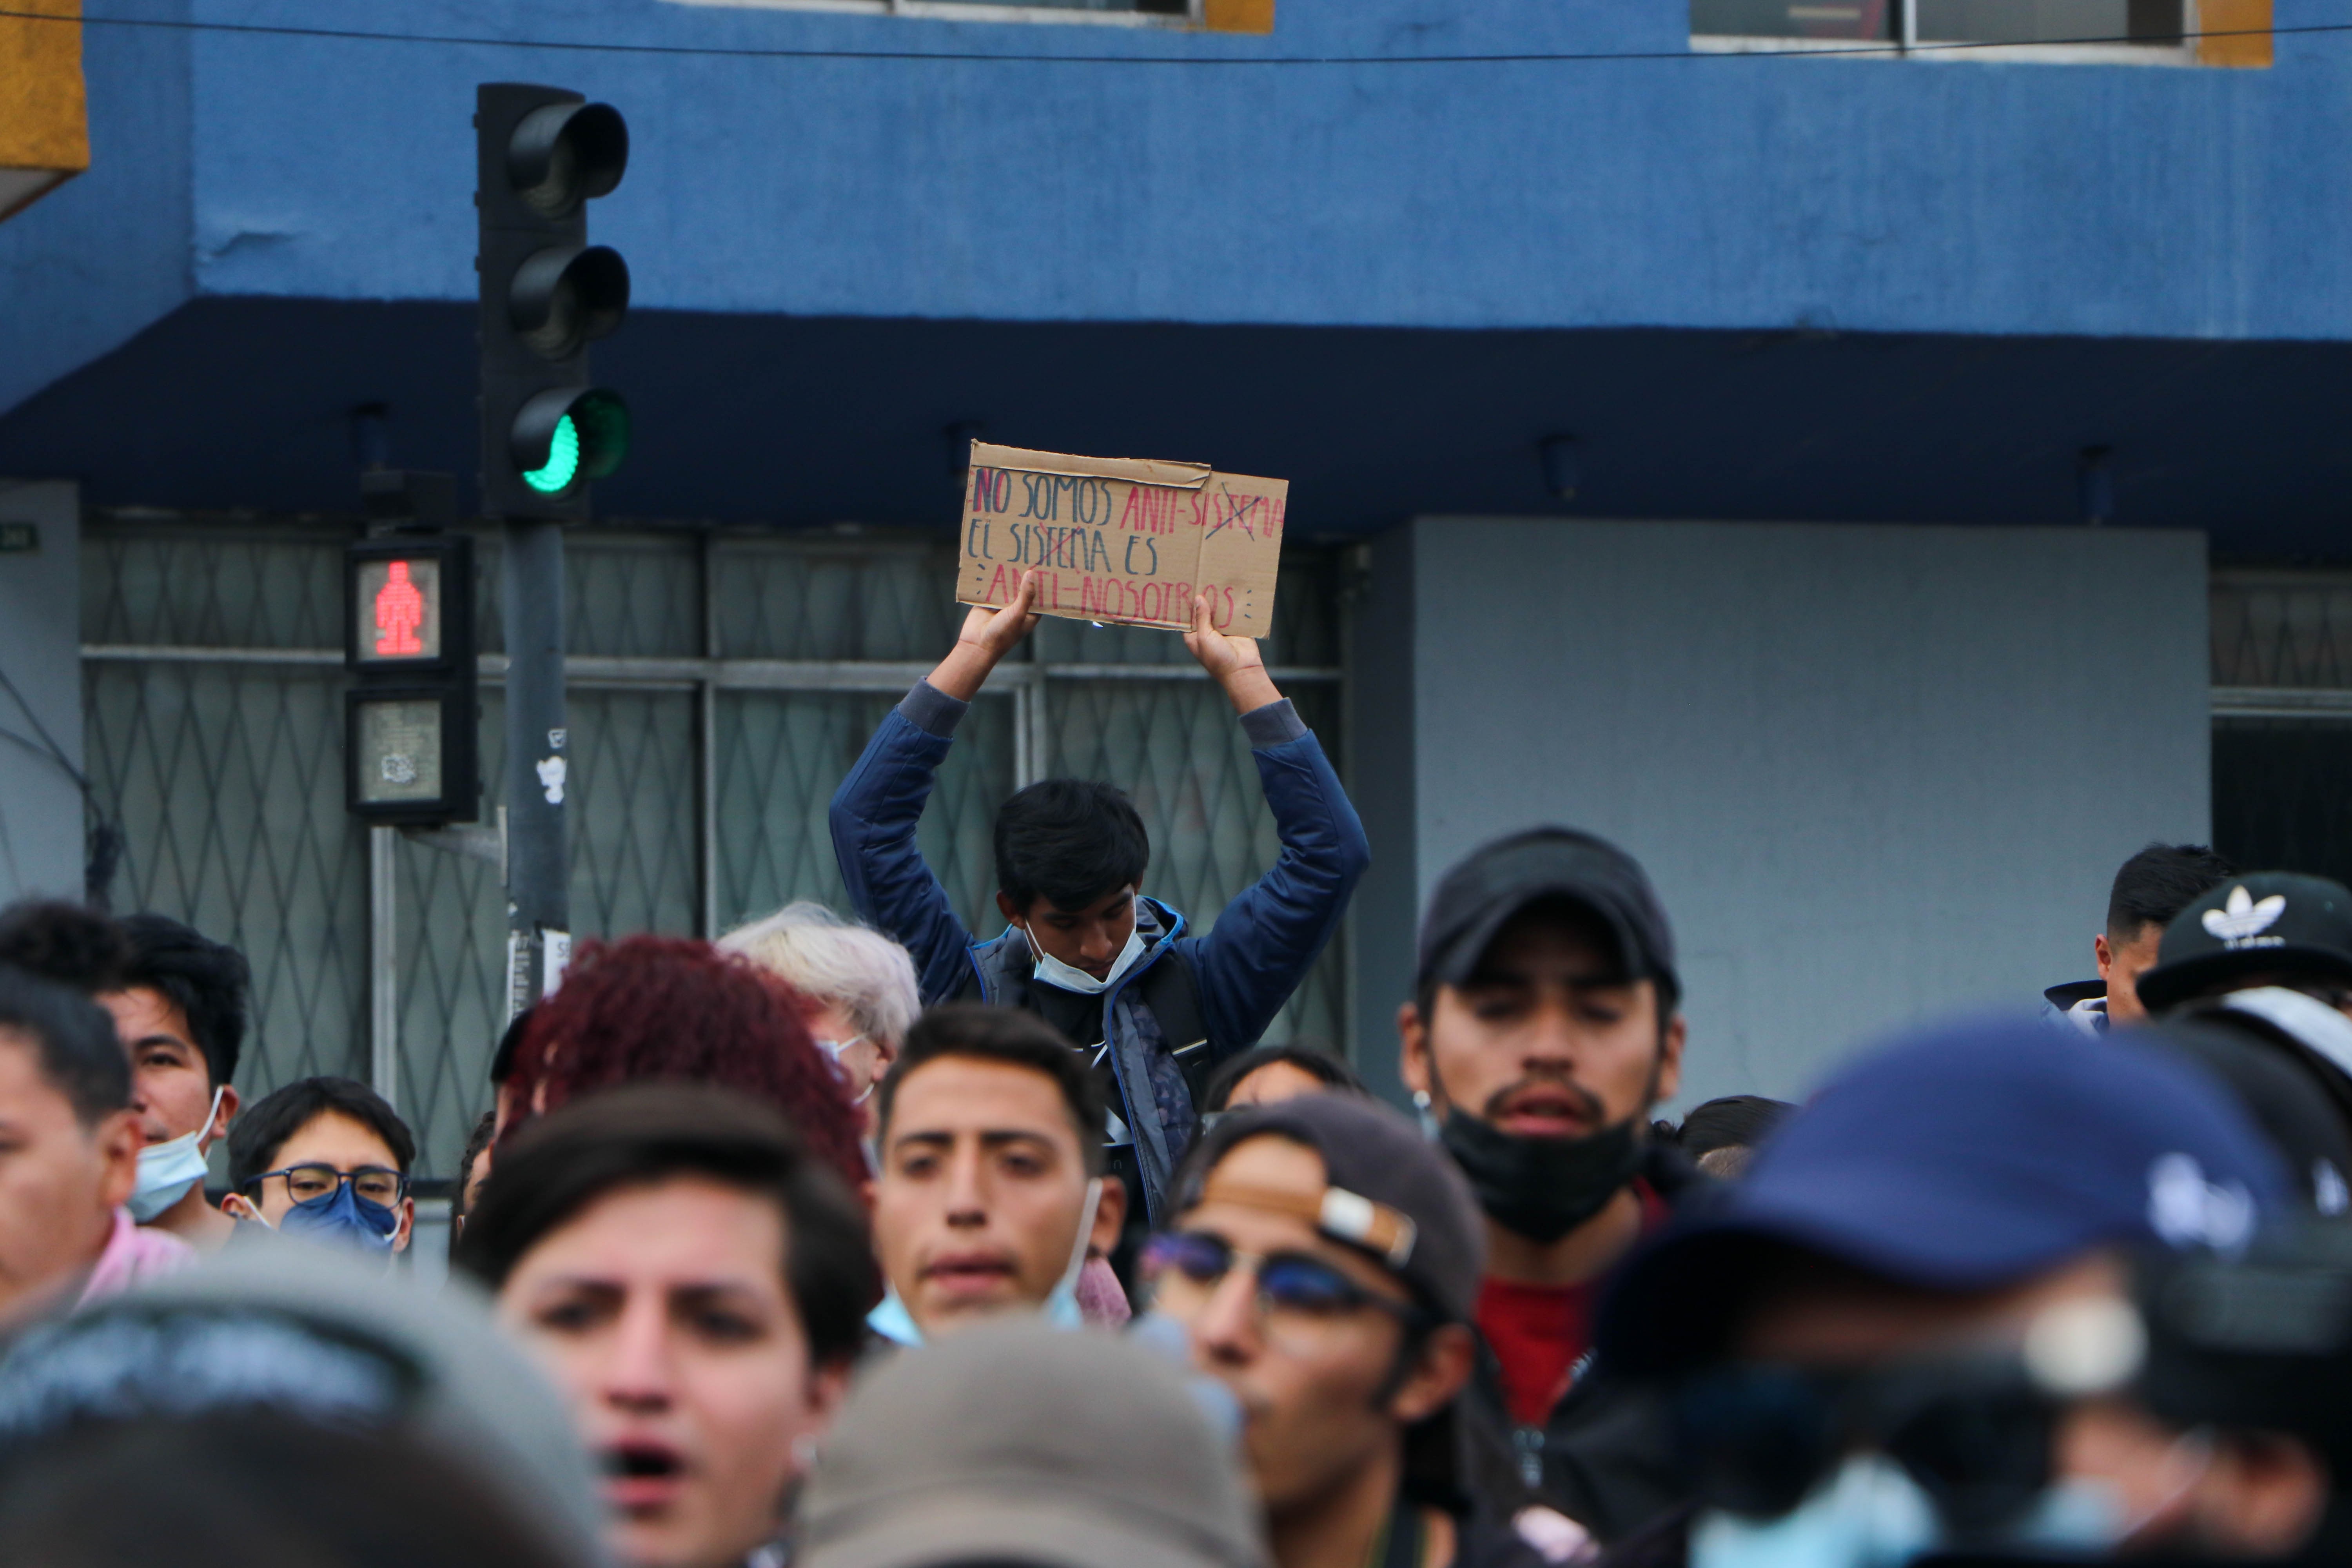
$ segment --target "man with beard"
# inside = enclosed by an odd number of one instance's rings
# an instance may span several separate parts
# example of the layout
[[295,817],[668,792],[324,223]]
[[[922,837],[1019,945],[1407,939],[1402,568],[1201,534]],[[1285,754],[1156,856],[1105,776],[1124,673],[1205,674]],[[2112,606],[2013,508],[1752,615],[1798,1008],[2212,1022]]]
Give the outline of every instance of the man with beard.
[[1622,850],[1590,834],[1547,826],[1512,836],[1475,850],[1441,880],[1422,925],[1415,997],[1400,1009],[1402,1078],[1467,1178],[1486,1216],[1487,1267],[1475,1317],[1486,1348],[1460,1405],[1465,1474],[1486,1503],[1555,1560],[1631,1531],[1676,1500],[1664,1417],[1654,1402],[1593,1372],[1588,1352],[1601,1279],[1665,1214],[1689,1168],[1648,1137],[1651,1108],[1676,1093],[1685,1037],[1670,929],[1644,873]]

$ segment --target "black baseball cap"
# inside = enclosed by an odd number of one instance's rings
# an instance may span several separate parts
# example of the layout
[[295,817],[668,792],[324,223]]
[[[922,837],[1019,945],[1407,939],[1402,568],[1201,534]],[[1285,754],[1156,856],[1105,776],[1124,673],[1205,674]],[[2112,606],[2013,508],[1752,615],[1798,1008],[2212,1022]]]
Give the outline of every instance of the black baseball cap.
[[2292,873],[2264,872],[2229,879],[2187,907],[2164,931],[2156,964],[2140,975],[2137,984],[2140,1000],[2150,1011],[2167,1010],[2214,986],[2238,978],[2270,973],[2328,979],[2352,984],[2352,891],[2332,879]]
[[1448,1321],[1471,1321],[1485,1269],[1485,1224],[1465,1181],[1453,1162],[1409,1120],[1384,1103],[1358,1095],[1318,1093],[1234,1111],[1216,1122],[1188,1158],[1181,1188],[1181,1206],[1187,1211],[1202,1203],[1217,1163],[1236,1145],[1255,1136],[1279,1135],[1314,1149],[1324,1161],[1327,1192],[1317,1214],[1307,1216],[1325,1235],[1367,1250]]
[[1549,899],[1563,899],[1589,909],[1601,919],[1615,937],[1625,979],[1654,981],[1661,991],[1661,1012],[1680,997],[1672,933],[1657,896],[1639,864],[1616,846],[1594,835],[1557,826],[1522,831],[1483,846],[1452,868],[1438,883],[1421,925],[1415,992],[1424,996],[1437,984],[1460,984],[1470,977],[1500,929],[1525,907]]

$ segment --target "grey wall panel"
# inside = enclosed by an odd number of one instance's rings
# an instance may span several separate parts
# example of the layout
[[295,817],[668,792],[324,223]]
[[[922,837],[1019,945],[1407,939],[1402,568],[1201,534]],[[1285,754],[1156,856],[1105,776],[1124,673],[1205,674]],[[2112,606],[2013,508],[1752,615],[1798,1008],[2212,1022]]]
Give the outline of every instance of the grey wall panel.
[[[2209,721],[2204,549],[2201,534],[2133,531],[1427,519],[1410,525],[1414,676],[1412,806],[1420,897],[1453,858],[1489,837],[1538,821],[1581,826],[1617,839],[1647,865],[1664,899],[1683,951],[1692,1040],[1684,1104],[1727,1091],[1798,1092],[1832,1058],[1902,1022],[1971,1005],[2033,1002],[2042,985],[2090,973],[2089,947],[2116,865],[2149,838],[2203,838],[2209,825]],[[1380,983],[1397,996],[1410,982],[1368,974],[1362,1016],[1372,1027]]]
[[32,893],[79,899],[84,891],[84,820],[81,790],[64,767],[47,754],[42,727],[74,770],[83,766],[79,647],[79,489],[71,481],[0,481],[0,523],[31,523],[37,531],[37,549],[0,552],[0,667],[23,700],[0,689],[0,903]]

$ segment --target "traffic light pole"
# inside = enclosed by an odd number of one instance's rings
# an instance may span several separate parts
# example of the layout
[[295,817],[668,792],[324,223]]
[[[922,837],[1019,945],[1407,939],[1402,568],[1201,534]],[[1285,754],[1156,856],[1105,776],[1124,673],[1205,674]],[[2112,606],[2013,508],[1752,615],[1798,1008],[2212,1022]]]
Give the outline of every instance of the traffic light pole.
[[509,1016],[537,1001],[558,982],[570,954],[566,833],[570,773],[564,670],[564,526],[556,521],[506,521],[501,571],[501,609],[508,652],[505,705]]

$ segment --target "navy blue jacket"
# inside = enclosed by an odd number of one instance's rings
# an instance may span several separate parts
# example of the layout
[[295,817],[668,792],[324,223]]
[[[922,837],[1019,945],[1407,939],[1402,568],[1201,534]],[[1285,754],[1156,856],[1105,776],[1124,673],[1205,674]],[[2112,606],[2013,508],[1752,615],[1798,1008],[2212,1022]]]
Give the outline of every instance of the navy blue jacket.
[[[1210,1067],[1255,1045],[1330,939],[1370,855],[1362,826],[1318,742],[1285,700],[1242,716],[1283,848],[1276,866],[1228,904],[1207,937],[1186,936],[1181,915],[1145,900],[1138,922],[1150,946],[1102,999],[1105,1038],[1122,1103],[1117,1108],[1133,1135],[1147,1210],[1156,1218],[1193,1130],[1194,1111],[1176,1051],[1194,1042],[1168,1039],[1145,995],[1156,967],[1171,963],[1189,969]],[[856,913],[910,950],[926,1005],[961,997],[1017,1005],[1026,996],[1030,953],[1015,931],[976,942],[919,854],[918,821],[966,705],[923,682],[888,715],[832,799],[828,819],[841,872]]]

